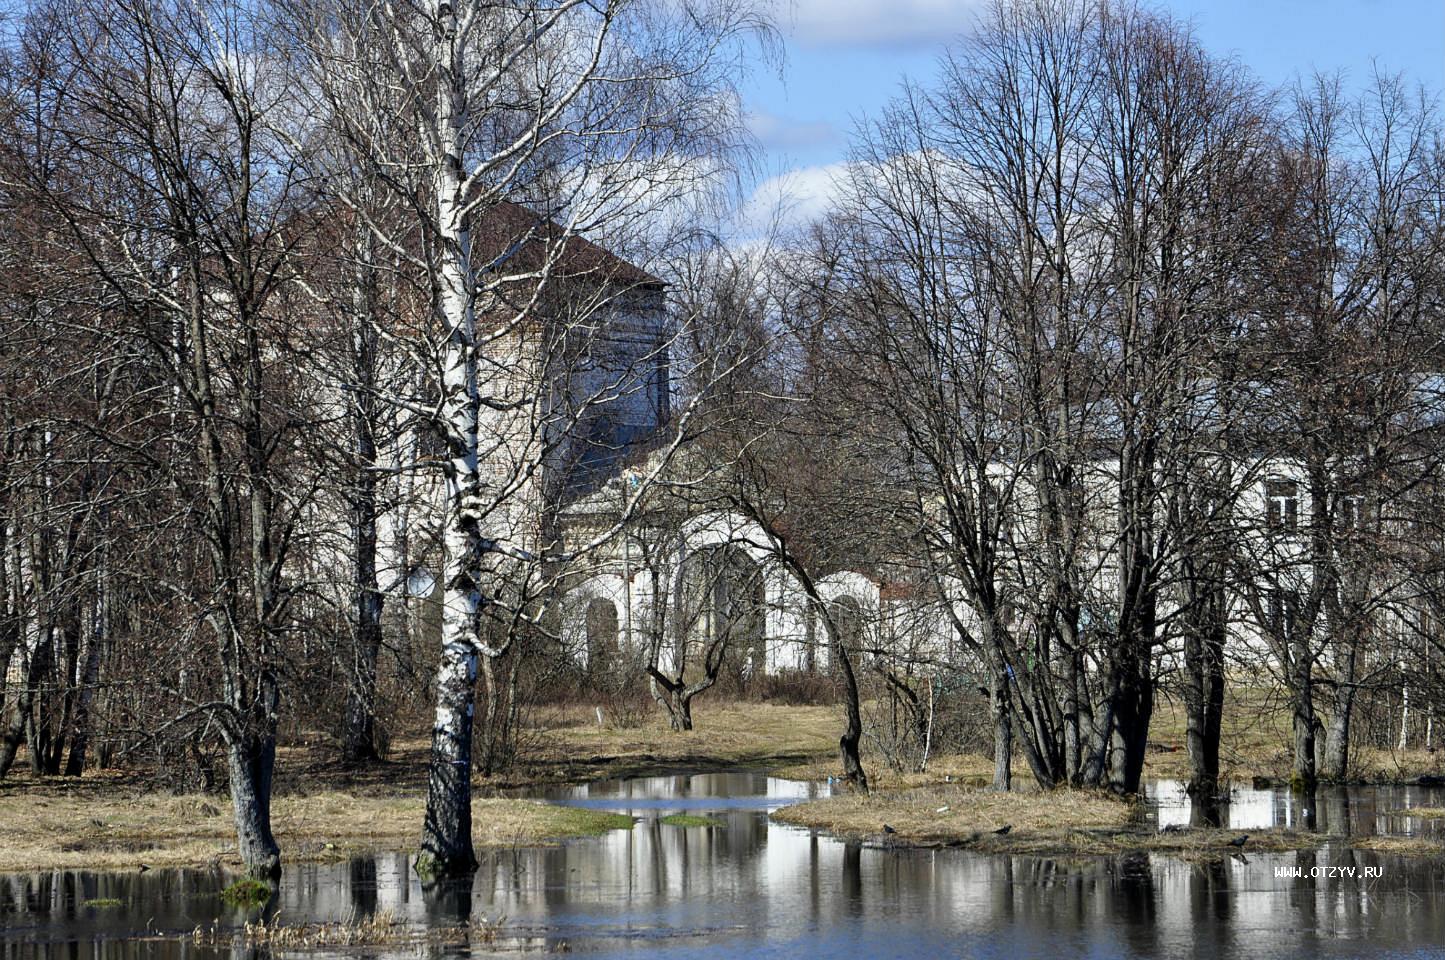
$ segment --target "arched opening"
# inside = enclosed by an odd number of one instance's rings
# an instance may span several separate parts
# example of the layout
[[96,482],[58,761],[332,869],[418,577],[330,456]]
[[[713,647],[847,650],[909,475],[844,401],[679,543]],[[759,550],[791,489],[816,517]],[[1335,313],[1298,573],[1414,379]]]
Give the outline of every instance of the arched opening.
[[[845,594],[835,598],[830,605],[830,611],[838,636],[839,642],[851,656],[856,656],[863,647],[865,638],[865,617],[863,603],[854,596]],[[840,668],[836,651],[829,648],[827,661],[830,674],[836,674]]]
[[598,597],[592,599],[586,606],[584,620],[589,672],[600,674],[614,668],[618,659],[619,645],[618,614],[616,605],[609,599]]
[[762,567],[742,549],[728,544],[697,549],[683,564],[676,614],[675,640],[681,663],[687,664],[689,676],[715,675],[743,687],[766,671],[766,591]]

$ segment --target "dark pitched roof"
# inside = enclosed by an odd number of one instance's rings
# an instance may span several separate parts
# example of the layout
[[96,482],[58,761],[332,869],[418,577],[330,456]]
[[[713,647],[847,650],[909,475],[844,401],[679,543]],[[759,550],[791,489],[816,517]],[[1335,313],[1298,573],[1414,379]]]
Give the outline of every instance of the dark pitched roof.
[[473,223],[472,236],[476,269],[483,270],[491,263],[504,262],[500,269],[508,272],[540,270],[552,256],[554,274],[569,279],[592,279],[629,286],[662,287],[664,282],[641,268],[577,234],[570,234],[560,225],[517,203],[504,200],[484,210]]

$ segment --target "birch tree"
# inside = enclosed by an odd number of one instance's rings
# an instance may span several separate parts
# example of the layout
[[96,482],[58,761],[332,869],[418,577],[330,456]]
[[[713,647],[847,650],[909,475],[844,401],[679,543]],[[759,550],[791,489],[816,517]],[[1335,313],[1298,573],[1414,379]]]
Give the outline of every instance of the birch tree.
[[[621,225],[706,186],[737,144],[739,121],[727,98],[741,45],[763,22],[740,3],[553,2],[506,5],[436,0],[371,8],[317,5],[306,16],[317,81],[339,129],[384,182],[397,186],[401,170],[420,169],[429,177],[419,196],[402,190],[423,237],[418,255],[433,283],[431,314],[425,334],[409,346],[428,381],[426,396],[392,399],[406,404],[436,430],[444,443],[443,622],[427,806],[419,870],[440,875],[474,868],[470,821],[471,727],[478,670],[508,652],[518,630],[482,631],[482,620],[539,626],[545,605],[527,585],[552,579],[535,571],[560,559],[546,520],[550,466],[560,456],[568,427],[613,387],[571,397],[564,412],[546,404],[599,318],[649,279],[593,255],[578,234],[597,236],[624,254],[636,248]],[[406,244],[377,226],[378,239],[399,250]]]

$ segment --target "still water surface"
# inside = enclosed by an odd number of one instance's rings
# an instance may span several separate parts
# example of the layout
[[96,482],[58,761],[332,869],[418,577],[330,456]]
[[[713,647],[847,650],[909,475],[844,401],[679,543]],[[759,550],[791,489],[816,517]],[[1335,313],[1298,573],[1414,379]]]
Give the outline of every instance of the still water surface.
[[[498,942],[367,950],[364,956],[485,956],[537,950],[652,960],[732,958],[1177,958],[1445,957],[1445,862],[1374,855],[1333,843],[1320,852],[1244,856],[1201,865],[1154,854],[1077,861],[860,847],[767,821],[767,811],[827,789],[740,771],[601,782],[552,790],[549,799],[628,813],[639,820],[635,828],[552,848],[490,852],[471,883],[429,889],[416,878],[405,855],[391,854],[338,864],[288,866],[267,912],[292,922],[332,920],[384,910],[422,926],[506,918]],[[211,871],[155,870],[140,875],[66,871],[0,876],[0,957],[265,957],[264,950],[196,948],[188,936],[196,926],[239,925],[249,914],[223,906],[216,893],[223,881]],[[1221,814],[1239,830],[1314,821],[1327,834],[1437,831],[1439,822],[1397,816],[1402,806],[1445,805],[1442,793],[1405,787],[1333,789],[1305,803],[1282,791],[1238,788]],[[1159,824],[1189,821],[1188,801],[1176,783],[1159,782],[1148,790]],[[677,812],[713,815],[720,825],[684,828],[662,825],[659,818]],[[101,897],[122,900],[120,907],[84,906]],[[332,955],[361,955],[355,947]]]

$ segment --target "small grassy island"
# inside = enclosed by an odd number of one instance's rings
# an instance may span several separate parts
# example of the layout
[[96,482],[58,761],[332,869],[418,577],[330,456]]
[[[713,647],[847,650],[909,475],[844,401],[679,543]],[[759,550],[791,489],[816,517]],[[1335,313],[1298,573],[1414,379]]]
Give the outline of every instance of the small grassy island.
[[949,785],[836,796],[787,806],[772,814],[776,821],[817,830],[850,840],[891,846],[960,847],[986,853],[1061,856],[1110,855],[1136,850],[1196,855],[1305,849],[1317,846],[1324,838],[1315,834],[1283,830],[1253,831],[1241,848],[1229,845],[1241,832],[1206,828],[1160,832],[1144,820],[1141,805],[1097,791],[1063,789],[1051,792],[994,792],[974,787]]

